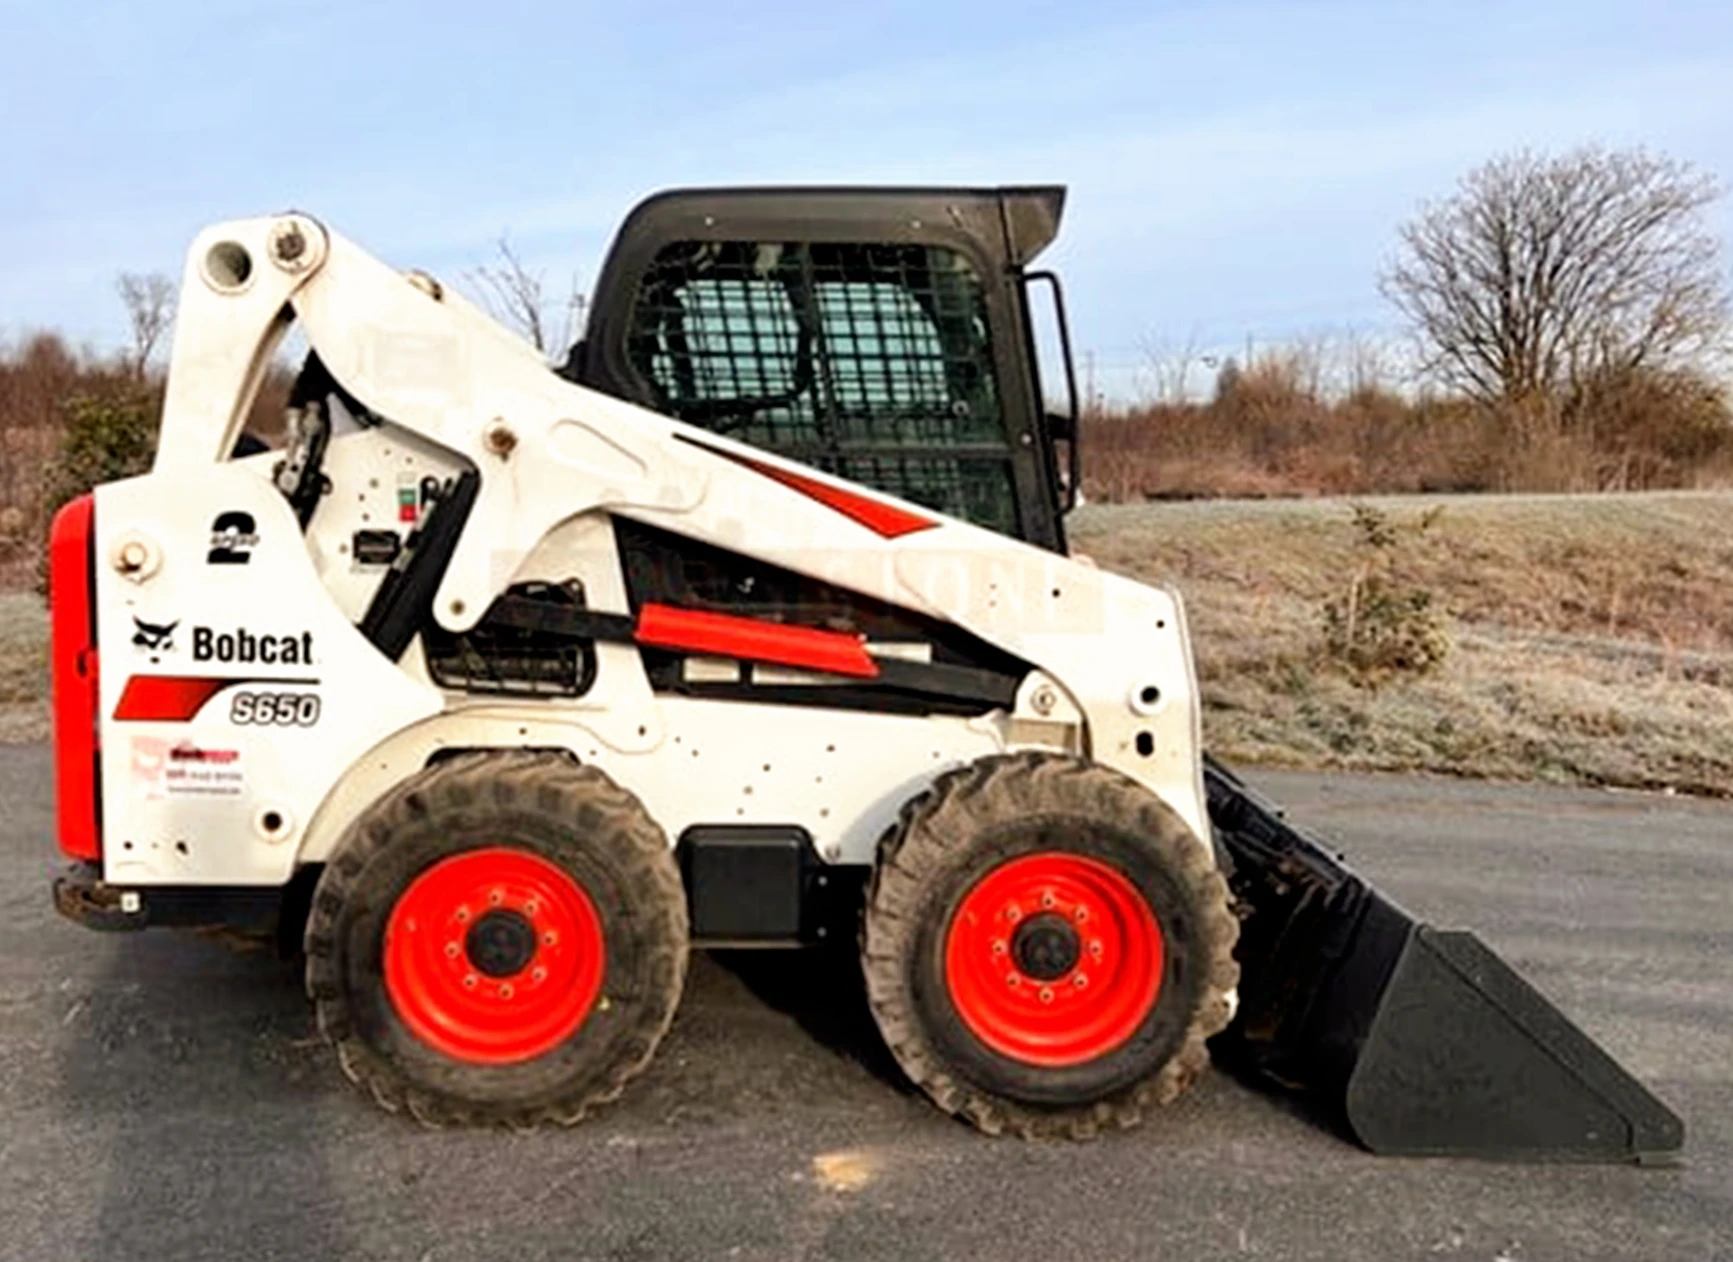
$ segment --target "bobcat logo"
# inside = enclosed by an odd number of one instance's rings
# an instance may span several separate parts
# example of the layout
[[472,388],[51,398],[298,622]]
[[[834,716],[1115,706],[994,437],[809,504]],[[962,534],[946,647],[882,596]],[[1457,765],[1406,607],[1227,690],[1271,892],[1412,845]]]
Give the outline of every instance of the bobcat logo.
[[166,624],[158,624],[147,622],[134,615],[135,631],[132,642],[136,648],[149,654],[153,663],[160,660],[160,654],[172,651],[174,647],[173,634],[179,624],[179,620]]

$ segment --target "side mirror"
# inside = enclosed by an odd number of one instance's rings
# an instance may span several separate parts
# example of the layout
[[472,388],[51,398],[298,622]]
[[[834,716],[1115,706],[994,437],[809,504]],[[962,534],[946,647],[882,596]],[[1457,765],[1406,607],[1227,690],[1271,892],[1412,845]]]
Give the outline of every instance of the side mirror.
[[[1068,409],[1065,413],[1047,412],[1044,419],[1050,440],[1066,442],[1067,446],[1065,469],[1060,473],[1061,485],[1057,490],[1057,498],[1061,513],[1070,511],[1080,501],[1080,405],[1063,291],[1058,275],[1049,271],[1024,273],[1026,313],[1028,286],[1040,281],[1049,287],[1062,359]],[[1037,372],[1032,363],[1031,372]]]

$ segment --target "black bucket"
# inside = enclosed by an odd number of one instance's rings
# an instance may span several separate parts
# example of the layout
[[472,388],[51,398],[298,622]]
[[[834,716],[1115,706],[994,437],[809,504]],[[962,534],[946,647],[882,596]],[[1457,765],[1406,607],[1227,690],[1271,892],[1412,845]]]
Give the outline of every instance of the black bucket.
[[1250,792],[1232,773],[1210,761],[1205,768],[1212,825],[1246,919],[1238,952],[1242,969],[1239,1012],[1233,1025],[1211,1044],[1218,1061],[1311,1093],[1367,1148],[1378,1153],[1569,1161],[1658,1161],[1675,1155],[1684,1141],[1682,1121],[1470,932],[1439,930],[1417,922]]

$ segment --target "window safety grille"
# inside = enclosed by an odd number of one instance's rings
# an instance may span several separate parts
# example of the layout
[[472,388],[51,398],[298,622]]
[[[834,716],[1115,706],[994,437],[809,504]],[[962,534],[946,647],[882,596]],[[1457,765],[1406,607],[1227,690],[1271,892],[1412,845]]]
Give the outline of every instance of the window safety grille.
[[632,312],[631,360],[669,414],[996,530],[1016,533],[1010,456],[999,402],[983,285],[966,257],[947,248],[922,245],[730,242],[683,242],[664,247],[648,270]]
[[[447,689],[496,695],[577,697],[587,692],[594,681],[596,666],[594,643],[568,635],[499,624],[486,616],[469,632],[453,633],[430,622],[423,632],[423,644],[430,675],[437,686]],[[582,590],[574,583],[559,585],[542,582],[513,585],[506,594],[548,605],[552,611],[583,607]]]

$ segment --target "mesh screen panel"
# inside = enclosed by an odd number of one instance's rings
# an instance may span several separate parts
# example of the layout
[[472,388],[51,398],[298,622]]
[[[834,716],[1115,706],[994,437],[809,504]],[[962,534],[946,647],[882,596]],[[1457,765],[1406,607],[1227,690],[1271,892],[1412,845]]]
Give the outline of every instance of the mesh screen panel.
[[678,242],[662,249],[647,272],[633,308],[628,353],[669,414],[1007,534],[1016,530],[1010,455],[998,397],[983,284],[963,254],[941,247],[917,245],[732,242]]

